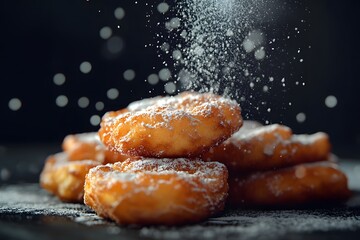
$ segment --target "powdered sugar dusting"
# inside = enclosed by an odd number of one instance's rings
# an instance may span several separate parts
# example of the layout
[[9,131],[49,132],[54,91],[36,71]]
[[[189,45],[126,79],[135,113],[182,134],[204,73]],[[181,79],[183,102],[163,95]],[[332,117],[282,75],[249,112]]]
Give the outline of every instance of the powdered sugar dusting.
[[76,138],[81,142],[87,143],[91,143],[100,144],[101,143],[99,138],[97,132],[90,132],[88,133],[80,133],[75,135]]
[[[96,226],[96,228],[87,228],[87,232],[99,235],[101,229],[107,230],[105,234],[103,231],[102,238],[110,238],[127,239],[137,235],[140,238],[163,239],[172,239],[176,240],[191,239],[262,239],[265,235],[267,239],[275,239],[292,237],[296,236],[303,237],[314,232],[322,234],[317,236],[323,236],[328,232],[333,236],[343,236],[344,232],[355,234],[360,228],[359,209],[360,203],[357,194],[346,206],[337,206],[326,209],[322,208],[297,210],[236,210],[232,209],[227,211],[218,217],[211,218],[200,224],[181,227],[150,227],[132,228],[117,226],[113,223],[99,217],[87,207],[82,204],[62,203],[39,188],[38,184],[31,184],[27,185],[5,186],[0,188],[0,215],[13,214],[17,215],[17,223],[21,219],[27,219],[33,216],[62,216],[70,220],[66,225],[67,230],[72,229],[79,231],[79,224],[89,226]],[[42,218],[42,224],[46,223],[46,218]],[[52,227],[55,222],[52,219]],[[71,221],[76,222],[73,226]]]
[[310,145],[319,140],[325,138],[327,138],[327,134],[322,132],[319,132],[317,133],[309,135],[307,134],[294,135],[292,136],[290,141],[295,143],[299,143],[305,145]]
[[166,158],[161,159],[141,158],[142,159],[129,161],[125,163],[115,163],[115,166],[121,166],[125,171],[146,173],[147,174],[178,174],[184,177],[198,176],[202,176],[205,178],[211,177],[210,178],[224,174],[225,168],[223,164],[216,162],[204,162],[200,160],[191,160],[183,158],[178,158],[174,159]]
[[[221,97],[211,94],[201,94],[188,92],[175,96],[150,98],[131,103],[127,109],[131,112],[126,112],[114,118],[124,118],[126,122],[134,122],[140,116],[144,116],[147,118],[154,119],[155,117],[160,115],[161,121],[156,121],[156,123],[152,125],[143,122],[143,126],[151,128],[163,127],[170,128],[170,121],[175,119],[186,118],[190,121],[190,125],[195,125],[200,124],[196,118],[197,116],[204,117],[208,116],[217,109],[222,109],[226,107],[230,108],[234,113],[239,107],[236,101],[227,98]],[[111,125],[113,123],[114,119],[110,118],[105,119],[105,124]],[[222,111],[218,111],[221,116]]]
[[253,128],[241,130],[243,129],[241,127],[240,130],[233,134],[232,138],[236,141],[245,141],[254,138],[260,137],[266,134],[274,132],[278,129],[283,129],[286,131],[291,131],[288,127],[277,124],[271,124],[273,125],[263,126],[254,126]]

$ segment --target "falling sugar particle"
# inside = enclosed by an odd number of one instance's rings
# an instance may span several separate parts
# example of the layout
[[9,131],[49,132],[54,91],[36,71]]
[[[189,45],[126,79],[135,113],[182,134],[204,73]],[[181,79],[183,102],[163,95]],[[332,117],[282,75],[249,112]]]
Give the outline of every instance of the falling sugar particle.
[[265,85],[264,87],[263,85],[263,92],[268,92],[269,88],[269,87]]
[[85,61],[81,63],[80,66],[80,71],[85,74],[91,73],[89,72],[92,70],[92,66],[90,62],[86,61]]
[[255,51],[254,55],[256,60],[260,60],[264,59],[265,55],[265,51],[263,47],[261,47],[261,48]]
[[9,101],[8,105],[9,109],[13,111],[17,111],[21,108],[22,104],[21,100],[17,98],[13,98]]
[[260,46],[264,41],[264,36],[262,32],[258,30],[253,30],[255,31],[250,32],[243,42],[243,46],[244,50],[248,53],[251,52]]
[[79,97],[78,104],[80,108],[84,108],[88,107],[90,102],[88,98],[86,97],[81,97],[80,99]]
[[171,77],[171,73],[169,69],[168,68],[164,68],[160,70],[159,73],[159,78],[164,81],[168,81]]
[[157,9],[160,13],[164,14],[165,13],[169,10],[169,5],[167,3],[163,2],[159,4],[158,3]]
[[234,32],[230,29],[229,28],[226,32],[226,36],[227,36],[229,37],[234,36]]
[[95,104],[95,109],[99,111],[102,111],[104,108],[104,103],[100,101]]
[[300,123],[301,123],[305,122],[306,118],[306,117],[305,113],[301,113],[303,112],[299,113],[296,115],[296,120]]
[[180,50],[174,50],[172,55],[174,60],[180,60],[182,56],[182,54]]
[[100,37],[103,39],[107,39],[111,37],[112,33],[112,29],[110,27],[106,26],[102,28],[101,28],[99,32]]
[[106,43],[106,47],[107,51],[111,54],[118,54],[122,51],[124,47],[124,43],[123,39],[117,36],[112,36],[114,37],[109,38]]
[[170,47],[170,45],[166,42],[165,42],[161,45],[160,49],[165,52],[169,51]]
[[58,85],[59,86],[64,84],[66,80],[66,78],[64,74],[62,73],[58,73],[54,75],[53,80],[54,84]]
[[115,18],[119,20],[123,19],[125,16],[125,10],[123,8],[119,7],[115,9],[114,14]]
[[117,99],[119,95],[119,91],[115,88],[112,88],[108,90],[107,93],[107,97],[112,100],[116,99],[116,97]]
[[176,17],[174,18],[172,18],[169,23],[171,29],[175,29],[180,27],[181,23],[180,19]]
[[165,88],[165,92],[169,94],[171,94],[175,93],[176,89],[176,87],[175,83],[171,82],[167,82],[164,87]]
[[305,60],[301,59],[300,58],[299,62],[303,62]]
[[65,107],[68,103],[68,99],[67,97],[63,95],[59,95],[56,99],[55,101],[57,106],[60,107]]
[[96,115],[94,115],[90,117],[90,121],[91,125],[96,126],[98,126],[99,125],[101,120],[100,116]]
[[254,50],[256,46],[255,46],[254,42],[250,41],[252,40],[246,39],[245,39],[242,45],[243,45],[244,50],[248,53],[253,51]]
[[159,81],[159,78],[157,74],[150,74],[147,79],[148,83],[152,85],[156,85]]
[[325,100],[325,104],[328,108],[332,108],[336,107],[337,103],[337,98],[335,96],[331,95],[330,95],[328,96],[327,96]]
[[127,70],[123,73],[123,75],[124,79],[128,81],[130,81],[134,80],[134,79],[136,75],[135,71],[133,69],[129,69]]

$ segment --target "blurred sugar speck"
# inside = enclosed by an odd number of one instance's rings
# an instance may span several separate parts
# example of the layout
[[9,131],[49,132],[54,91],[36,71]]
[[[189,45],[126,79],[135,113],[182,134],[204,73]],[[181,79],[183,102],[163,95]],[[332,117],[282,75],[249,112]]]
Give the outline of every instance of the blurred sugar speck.
[[80,67],[80,71],[85,74],[91,73],[89,72],[92,70],[92,66],[90,62],[86,61],[85,61],[81,63],[79,69]]
[[56,99],[55,101],[57,106],[60,107],[65,107],[68,103],[68,98],[64,95],[59,95]]
[[127,70],[123,73],[123,75],[124,79],[128,81],[130,81],[134,80],[134,79],[136,75],[135,71],[133,69],[129,69]]
[[168,81],[171,77],[171,72],[168,68],[164,68],[160,70],[159,73],[159,78],[164,81]]
[[159,12],[164,14],[165,13],[169,10],[170,7],[169,6],[166,2],[161,2],[163,3],[158,4],[157,9]]
[[325,104],[328,108],[332,108],[336,107],[336,106],[338,102],[336,97],[332,95],[328,95],[330,96],[327,96],[325,100]]
[[103,39],[107,39],[111,37],[112,35],[112,29],[110,27],[106,26],[102,28],[101,28],[99,32],[100,37]]
[[96,115],[93,115],[90,117],[90,121],[91,125],[96,126],[98,126],[99,125],[101,120],[100,116]]
[[54,75],[53,80],[54,84],[58,85],[59,86],[64,84],[66,80],[66,78],[64,74],[62,73],[58,73]]
[[84,108],[88,107],[90,102],[88,98],[86,97],[80,97],[78,101],[78,104],[80,108]]
[[105,107],[103,102],[99,101],[100,102],[96,102],[95,107],[96,110],[98,111],[102,111],[104,108]]
[[121,7],[119,7],[115,9],[114,14],[115,18],[119,20],[123,19],[125,16],[125,10]]
[[156,85],[159,81],[159,76],[156,74],[150,74],[147,79],[148,83],[152,85]]
[[9,101],[8,105],[9,109],[13,111],[17,111],[21,108],[22,104],[21,100],[17,98],[13,98]]
[[166,93],[171,94],[175,93],[176,91],[176,86],[174,82],[167,82],[164,87]]
[[301,123],[305,122],[306,118],[306,117],[305,113],[301,112],[296,115],[296,120],[300,123]]
[[116,99],[116,97],[117,99],[119,95],[119,91],[115,88],[112,88],[108,90],[107,93],[107,97],[112,100]]

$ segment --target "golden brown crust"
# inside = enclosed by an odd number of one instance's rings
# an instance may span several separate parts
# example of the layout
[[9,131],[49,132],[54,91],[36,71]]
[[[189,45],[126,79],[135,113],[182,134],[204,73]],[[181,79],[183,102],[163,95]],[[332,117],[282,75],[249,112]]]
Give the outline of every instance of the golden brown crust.
[[99,161],[101,163],[112,163],[127,160],[128,156],[112,151],[108,150],[101,142],[98,138],[98,132],[88,132],[90,133],[72,134],[65,137],[62,146],[63,150],[67,153],[70,161],[86,160],[90,159],[91,160]]
[[348,188],[346,175],[337,168],[335,163],[326,163],[320,164],[297,165],[293,167],[271,171],[253,173],[242,176],[230,177],[229,182],[229,196],[228,201],[232,206],[239,207],[295,207],[300,205],[318,203],[328,203],[347,200],[351,194]]
[[228,175],[226,167],[219,163],[206,163],[199,160],[177,159],[151,159],[140,158],[136,159],[129,159],[124,162],[99,166],[90,170],[86,177],[84,202],[93,209],[101,216],[112,219],[120,224],[155,225],[172,225],[187,224],[201,221],[217,213],[223,209],[228,189],[227,179]]
[[40,185],[45,189],[51,193],[57,196],[60,200],[68,202],[83,202],[84,187],[85,176],[90,169],[100,164],[99,162],[90,160],[73,161],[69,161],[68,157],[66,153],[58,153],[47,158],[44,168],[40,176]]
[[330,151],[331,147],[328,135],[324,133],[318,133],[310,135],[294,135],[289,127],[276,124],[266,126],[256,125],[249,125],[253,122],[244,121],[244,126],[227,140],[218,146],[212,148],[209,152],[204,154],[202,158],[207,161],[218,161],[226,165],[230,172],[240,173],[243,172],[270,170],[285,167],[293,166],[297,164],[321,161],[327,160],[330,155]]
[[228,138],[231,134],[239,129],[242,124],[242,120],[239,105],[235,102],[210,93],[202,94],[189,92],[185,92],[174,97],[168,97],[152,99],[146,99],[129,105],[128,111],[117,113],[108,113],[103,118],[99,132],[99,136],[103,143],[111,149],[127,155],[164,158],[165,157],[192,157],[197,156],[207,150],[212,146],[221,142]]

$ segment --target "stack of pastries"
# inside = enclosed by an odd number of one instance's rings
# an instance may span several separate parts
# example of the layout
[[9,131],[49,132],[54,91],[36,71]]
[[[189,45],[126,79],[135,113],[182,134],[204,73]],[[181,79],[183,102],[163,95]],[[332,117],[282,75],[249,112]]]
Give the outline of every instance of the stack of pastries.
[[173,97],[159,97],[141,100],[130,104],[127,108],[105,114],[98,132],[69,135],[63,141],[63,152],[48,157],[40,177],[41,186],[64,201],[77,202],[83,201],[99,215],[113,220],[120,224],[155,225],[175,225],[199,222],[220,213],[226,204],[236,207],[296,206],[310,203],[346,200],[350,194],[347,184],[347,178],[337,167],[335,162],[330,160],[330,145],[328,137],[324,132],[311,135],[294,135],[289,128],[277,124],[265,126],[253,121],[242,121],[240,106],[235,101],[210,93],[185,92]]

